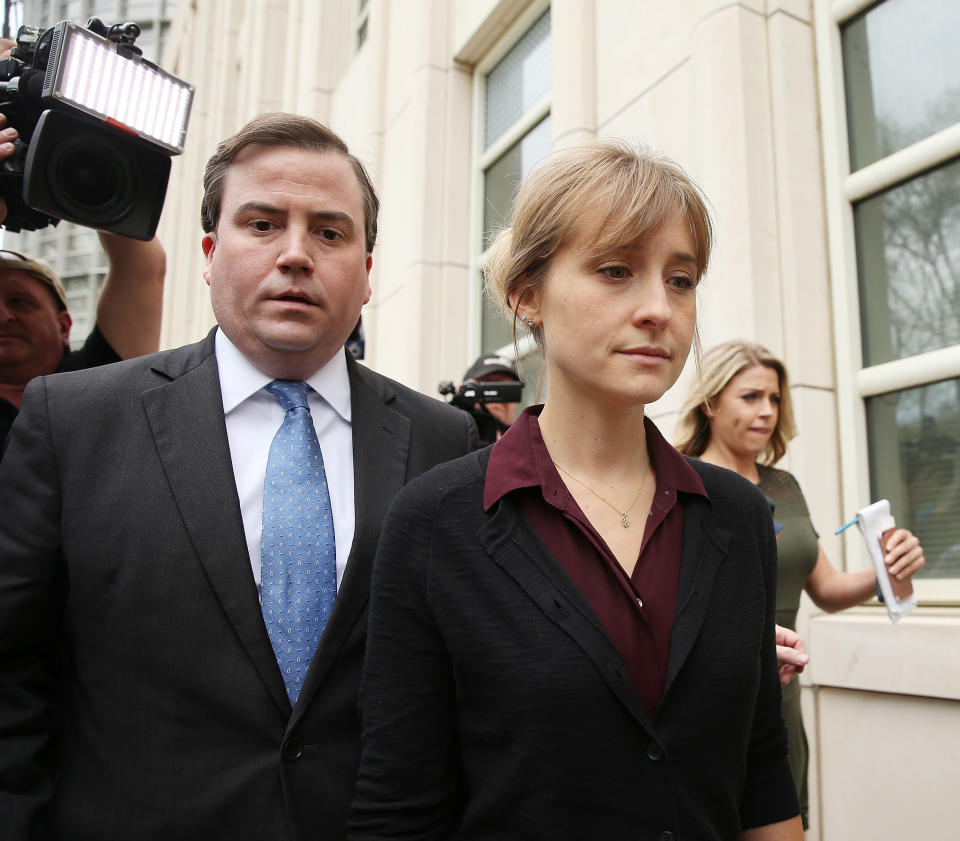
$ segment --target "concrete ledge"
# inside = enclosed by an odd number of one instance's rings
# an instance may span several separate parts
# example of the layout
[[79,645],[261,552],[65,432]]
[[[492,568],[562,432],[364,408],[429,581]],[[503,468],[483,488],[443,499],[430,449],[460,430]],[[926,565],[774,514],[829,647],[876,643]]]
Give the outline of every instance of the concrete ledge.
[[883,607],[861,607],[835,615],[822,614],[810,618],[807,644],[812,656],[807,678],[811,685],[938,698],[960,700],[960,671],[957,667],[957,652],[960,647],[960,609],[942,608],[922,608],[894,625],[889,620]]

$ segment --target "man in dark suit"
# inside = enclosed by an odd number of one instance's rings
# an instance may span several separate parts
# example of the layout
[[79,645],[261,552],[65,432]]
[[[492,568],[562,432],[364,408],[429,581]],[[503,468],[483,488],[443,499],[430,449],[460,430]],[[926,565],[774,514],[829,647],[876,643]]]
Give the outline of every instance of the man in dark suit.
[[[219,146],[207,166],[203,207],[205,271],[218,328],[198,344],[89,371],[39,378],[29,385],[0,470],[0,823],[5,840],[338,839],[344,836],[359,755],[357,695],[365,638],[370,565],[386,509],[400,486],[432,466],[473,449],[477,435],[470,417],[358,366],[342,348],[367,300],[378,203],[365,171],[336,135],[313,121],[289,115],[262,115]],[[279,468],[276,459],[303,446],[310,456],[294,470]],[[267,525],[279,497],[283,526]],[[313,497],[310,507],[296,501],[300,492]]]

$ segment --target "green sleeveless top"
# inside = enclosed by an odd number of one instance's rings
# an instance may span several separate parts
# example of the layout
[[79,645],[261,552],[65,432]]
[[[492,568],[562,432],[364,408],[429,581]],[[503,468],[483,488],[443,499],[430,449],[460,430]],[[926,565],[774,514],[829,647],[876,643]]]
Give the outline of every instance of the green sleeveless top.
[[776,607],[778,624],[795,629],[797,612],[803,588],[815,565],[818,554],[818,534],[814,528],[802,493],[795,478],[789,472],[757,464],[760,478],[758,487],[774,504],[774,521],[782,526],[778,539],[778,581]]

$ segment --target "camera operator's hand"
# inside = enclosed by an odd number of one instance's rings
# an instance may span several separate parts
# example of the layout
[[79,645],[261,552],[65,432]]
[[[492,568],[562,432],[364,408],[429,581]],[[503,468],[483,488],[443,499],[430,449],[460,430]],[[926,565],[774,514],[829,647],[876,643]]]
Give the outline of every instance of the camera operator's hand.
[[507,426],[511,425],[518,411],[519,404],[515,403],[497,403],[490,402],[483,404],[477,403],[476,408],[484,408],[495,418],[501,423]]
[[[0,113],[0,162],[12,156],[15,151],[14,142],[18,135],[16,129],[7,127],[5,114]],[[4,198],[0,195],[0,224],[5,220],[7,212],[7,206]],[[5,39],[0,39],[0,44],[5,43]]]

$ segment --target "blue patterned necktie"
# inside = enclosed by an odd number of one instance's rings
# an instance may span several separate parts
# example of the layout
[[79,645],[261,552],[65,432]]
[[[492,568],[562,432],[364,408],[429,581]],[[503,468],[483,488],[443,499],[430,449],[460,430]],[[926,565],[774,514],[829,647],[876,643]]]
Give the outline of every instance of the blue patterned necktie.
[[333,518],[322,454],[307,401],[309,387],[304,382],[275,380],[265,387],[279,402],[286,413],[282,424],[271,444],[265,477],[261,556],[261,605],[265,623],[286,687],[291,704],[295,704],[305,676],[336,597],[336,559]]

